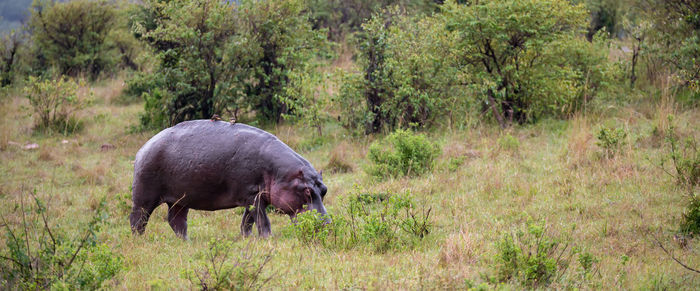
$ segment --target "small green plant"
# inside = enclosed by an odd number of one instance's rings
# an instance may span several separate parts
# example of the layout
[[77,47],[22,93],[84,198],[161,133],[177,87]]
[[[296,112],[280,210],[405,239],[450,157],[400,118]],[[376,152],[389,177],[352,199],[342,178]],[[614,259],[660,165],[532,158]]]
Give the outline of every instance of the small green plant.
[[183,271],[181,275],[186,279],[188,279],[193,286],[202,290],[260,290],[273,278],[273,274],[267,274],[267,269],[272,258],[271,253],[261,254],[254,251],[248,246],[243,247],[240,251],[239,255],[233,255],[235,247],[234,242],[227,240],[214,238],[210,241],[209,248],[205,251],[200,253],[196,256],[197,264],[195,268]]
[[406,130],[397,130],[382,141],[373,143],[369,149],[368,157],[372,164],[368,169],[369,174],[377,177],[418,176],[432,170],[434,161],[439,155],[441,151],[438,145],[428,140],[428,138],[421,134],[416,134]]
[[458,170],[464,163],[466,159],[466,156],[458,156],[460,157],[450,158],[448,162],[447,168],[449,171],[450,172],[454,172]]
[[91,100],[91,92],[89,96],[79,93],[79,88],[85,86],[83,81],[77,82],[63,77],[51,80],[43,80],[30,76],[28,84],[24,89],[25,96],[28,99],[34,113],[37,117],[35,128],[44,131],[53,131],[68,134],[78,131],[83,127],[82,123],[76,118],[75,114],[90,104]]
[[47,217],[47,207],[32,193],[34,206],[25,205],[23,201],[16,209],[19,209],[20,222],[9,221],[3,214],[2,219],[5,230],[5,243],[0,254],[0,279],[5,288],[27,290],[50,289],[68,290],[73,289],[97,289],[101,287],[102,283],[112,278],[122,270],[123,260],[121,256],[112,252],[109,246],[99,243],[96,237],[102,223],[107,217],[105,209],[106,203],[103,199],[83,234],[77,238],[66,234],[65,230],[57,226],[52,226]]
[[505,234],[496,244],[497,253],[496,260],[498,264],[497,277],[502,282],[513,280],[518,282],[524,286],[533,288],[547,285],[556,280],[568,268],[573,252],[569,250],[569,243],[560,238],[552,237],[548,234],[544,223],[529,222],[526,231],[520,230],[514,233]]
[[511,135],[512,134],[508,133],[499,138],[498,141],[499,147],[504,150],[513,151],[517,150],[519,148],[520,144],[519,140]]
[[308,211],[297,215],[296,222],[288,228],[287,233],[306,243],[313,243],[334,249],[350,249],[356,247],[367,247],[378,253],[383,253],[391,249],[395,249],[412,245],[426,236],[431,232],[433,225],[430,219],[431,208],[417,208],[409,194],[399,195],[388,193],[358,193],[351,196],[335,214],[330,216],[332,222],[326,223],[316,211]]
[[620,128],[612,128],[604,126],[599,130],[596,136],[597,140],[596,144],[603,150],[603,153],[606,158],[611,158],[621,151],[622,147],[626,142],[627,133],[624,129]]

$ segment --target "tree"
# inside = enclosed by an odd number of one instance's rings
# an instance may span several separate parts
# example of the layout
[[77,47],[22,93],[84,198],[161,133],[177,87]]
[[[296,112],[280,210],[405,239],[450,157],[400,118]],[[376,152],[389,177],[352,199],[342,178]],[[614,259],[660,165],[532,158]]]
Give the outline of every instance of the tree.
[[660,50],[666,62],[674,72],[678,73],[679,79],[682,86],[690,88],[694,95],[695,101],[700,100],[700,3],[697,1],[683,0],[646,0],[647,5],[658,8],[652,10],[653,16],[655,34],[652,41],[661,46]]
[[107,37],[112,29],[115,19],[115,10],[113,5],[104,0],[93,1],[87,0],[78,0],[67,2],[58,2],[47,0],[35,0],[32,6],[31,17],[29,24],[37,54],[51,65],[56,66],[59,74],[74,76],[84,72],[94,79],[103,71],[111,69],[114,61],[109,54],[110,48]]
[[445,20],[450,30],[458,33],[457,53],[464,70],[473,71],[473,79],[466,81],[484,94],[484,103],[501,126],[505,127],[513,121],[521,123],[533,120],[545,113],[561,113],[561,109],[574,100],[581,87],[577,83],[576,72],[571,65],[554,63],[552,46],[559,40],[568,38],[573,39],[582,34],[586,26],[586,11],[582,5],[573,5],[567,0],[507,0],[503,1],[487,0],[464,5],[448,2],[444,8]]
[[15,65],[16,65],[20,49],[24,47],[25,36],[23,30],[13,30],[8,33],[1,36],[0,47],[0,87],[4,87],[10,85],[14,80]]
[[231,37],[235,34],[234,7],[223,2],[202,0],[192,1],[175,0],[171,1],[150,0],[146,2],[147,16],[156,16],[151,19],[143,18],[135,23],[135,32],[149,43],[157,52],[160,63],[159,73],[165,81],[166,92],[161,92],[163,99],[157,102],[163,102],[165,106],[153,106],[150,110],[163,111],[155,114],[166,114],[167,118],[146,119],[145,124],[156,120],[167,124],[146,124],[147,126],[162,127],[185,120],[211,117],[214,112],[215,94],[225,76],[227,68],[236,61],[224,56],[225,46]]
[[[262,122],[279,122],[284,114],[293,114],[287,104],[290,98],[284,89],[291,85],[289,75],[293,70],[305,66],[326,43],[323,34],[311,29],[303,1],[244,1],[241,5],[213,0],[197,0],[193,1],[175,0],[168,1],[150,0],[134,16],[135,35],[146,42],[155,50],[159,60],[159,70],[152,80],[145,83],[164,84],[164,88],[145,93],[146,113],[142,119],[143,126],[152,127],[161,127],[190,119],[211,117],[214,113],[229,112],[236,116],[241,111],[252,113]],[[138,86],[144,82],[131,82]]]
[[254,57],[233,53],[238,57],[248,60],[245,73],[239,80],[244,83],[249,106],[253,108],[256,112],[258,119],[264,122],[280,122],[284,114],[294,114],[283,100],[285,96],[285,88],[290,85],[290,74],[295,70],[300,69],[313,60],[317,53],[325,51],[327,46],[325,34],[312,28],[304,1],[298,0],[292,1],[273,0],[269,1],[248,1],[243,3],[240,8],[241,21],[240,25],[244,30],[242,38],[250,42],[250,46]]

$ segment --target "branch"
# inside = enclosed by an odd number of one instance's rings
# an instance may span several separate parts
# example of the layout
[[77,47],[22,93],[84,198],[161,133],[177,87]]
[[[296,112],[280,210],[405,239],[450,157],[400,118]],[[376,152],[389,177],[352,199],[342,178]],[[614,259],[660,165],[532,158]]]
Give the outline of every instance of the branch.
[[668,255],[676,262],[686,269],[696,273],[700,274],[700,270],[695,269],[688,266],[673,256],[663,245],[656,237],[656,236],[652,234],[649,231],[649,233],[652,237],[658,246]]

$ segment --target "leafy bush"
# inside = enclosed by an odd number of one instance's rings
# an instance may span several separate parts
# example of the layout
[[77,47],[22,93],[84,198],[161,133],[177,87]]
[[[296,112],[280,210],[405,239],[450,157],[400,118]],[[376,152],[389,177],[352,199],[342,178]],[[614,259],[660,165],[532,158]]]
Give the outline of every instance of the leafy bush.
[[23,203],[18,207],[21,217],[20,222],[8,221],[4,214],[2,217],[5,229],[5,238],[4,245],[0,254],[0,277],[6,288],[27,290],[44,289],[99,289],[103,282],[112,278],[122,270],[123,260],[121,256],[113,252],[109,246],[99,243],[95,235],[100,229],[101,224],[106,218],[105,201],[102,200],[82,236],[76,237],[68,235],[65,229],[56,226],[52,226],[47,217],[47,207],[33,194],[34,208]]
[[613,157],[616,153],[619,153],[622,147],[626,142],[627,133],[624,129],[620,128],[612,128],[603,126],[597,134],[596,136],[598,140],[596,142],[597,145],[602,148],[605,157],[609,158]]
[[[544,0],[532,1],[506,0],[477,1],[469,5],[462,5],[452,1],[443,6],[444,20],[447,24],[448,30],[457,33],[458,39],[455,48],[459,63],[464,65],[460,68],[470,73],[464,81],[480,94],[480,101],[503,128],[514,121],[521,123],[533,121],[543,116],[564,116],[572,111],[583,87],[579,80],[583,78],[573,64],[563,61],[556,48],[563,42],[579,38],[586,26],[587,18],[587,10],[581,5],[573,5],[567,0]],[[583,40],[578,45],[588,45]]]
[[235,247],[232,241],[220,239],[212,239],[207,250],[202,252],[197,255],[196,267],[183,271],[182,276],[190,281],[192,285],[203,290],[260,290],[273,278],[273,274],[266,274],[272,255],[268,253],[264,254],[250,250],[250,245],[242,248],[239,255],[233,255]]
[[[460,73],[450,49],[455,46],[454,35],[446,30],[444,23],[437,18],[431,17],[418,18],[405,16],[403,11],[393,7],[373,16],[370,20],[362,25],[362,31],[352,40],[358,50],[358,63],[361,71],[345,73],[342,86],[336,101],[343,112],[340,117],[343,125],[354,133],[362,131],[366,134],[399,128],[418,127],[425,127],[441,123],[454,123],[464,114],[470,99],[464,97],[469,92],[459,82]],[[447,121],[439,117],[448,117]]]
[[314,243],[328,248],[339,249],[349,249],[357,247],[366,247],[378,253],[383,253],[389,250],[404,247],[409,247],[426,236],[431,232],[433,225],[430,219],[431,208],[418,209],[409,194],[399,195],[388,193],[359,193],[351,195],[343,205],[331,218],[331,222],[326,223],[316,211],[308,211],[297,215],[296,222],[288,228],[287,233],[306,243]]
[[433,169],[434,160],[439,156],[441,151],[438,145],[429,141],[423,134],[415,134],[409,131],[403,130],[397,130],[382,141],[373,143],[369,148],[368,157],[372,164],[368,169],[368,173],[376,177],[416,176],[421,175]]
[[685,212],[682,217],[679,232],[693,236],[700,234],[700,198],[696,197],[691,197],[690,201],[687,206]]
[[328,29],[329,38],[336,41],[342,41],[346,33],[351,32],[355,32],[361,29],[361,25],[374,14],[379,12],[386,7],[390,5],[398,5],[416,13],[429,13],[435,10],[440,1],[426,0],[344,0],[309,0],[309,7],[311,13],[311,17],[314,28],[324,28]]
[[76,118],[75,113],[81,110],[91,103],[92,92],[87,96],[79,92],[79,88],[85,86],[82,81],[79,83],[73,80],[63,77],[51,80],[43,80],[29,76],[28,85],[24,88],[24,92],[32,107],[34,114],[38,117],[35,122],[35,128],[39,130],[55,131],[65,134],[76,132],[82,128],[82,124]]
[[[94,1],[82,0],[63,2],[44,0],[34,1],[29,23],[38,57],[44,60],[50,65],[56,66],[62,75],[76,76],[81,73],[85,73],[93,79],[98,76],[101,72],[110,70],[116,62],[115,57],[110,53],[111,48],[107,38],[115,23],[116,17],[115,6],[104,0]],[[38,68],[46,71],[49,68]]]
[[[569,243],[565,243],[559,238],[553,238],[548,234],[544,223],[538,223],[528,222],[526,231],[518,231],[514,233],[506,234],[496,243],[497,255],[496,255],[498,279],[503,282],[511,280],[515,280],[524,286],[532,288],[547,285],[568,269],[572,253],[569,249]],[[594,264],[584,259],[584,263]],[[569,251],[565,257],[564,254]]]
[[688,188],[692,193],[692,188],[700,185],[700,152],[696,140],[692,137],[687,137],[681,145],[681,143],[675,126],[673,123],[673,116],[669,116],[669,128],[666,139],[669,147],[669,158],[675,171],[674,176],[678,185]]
[[167,1],[149,0],[134,16],[134,32],[154,49],[159,62],[157,82],[164,82],[157,98],[153,98],[156,93],[150,91],[151,105],[146,107],[146,116],[160,116],[157,118],[142,118],[145,127],[163,127],[161,115],[171,124],[186,120],[211,117],[214,113],[230,111],[235,117],[241,111],[254,114],[261,122],[280,122],[283,114],[294,115],[293,109],[306,116],[312,126],[318,127],[319,110],[310,106],[318,99],[306,96],[307,90],[295,90],[303,87],[294,85],[298,82],[307,85],[316,79],[309,77],[307,67],[318,51],[326,45],[322,33],[311,29],[304,1],[243,1],[227,2],[203,0],[191,1]]

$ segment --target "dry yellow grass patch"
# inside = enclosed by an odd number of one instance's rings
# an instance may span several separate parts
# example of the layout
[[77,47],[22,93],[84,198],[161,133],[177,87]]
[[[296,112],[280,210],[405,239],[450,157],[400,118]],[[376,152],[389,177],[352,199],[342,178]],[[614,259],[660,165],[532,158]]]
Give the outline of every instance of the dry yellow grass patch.
[[570,121],[570,128],[567,140],[567,144],[565,158],[567,164],[572,168],[576,168],[587,165],[591,160],[591,154],[594,143],[594,138],[591,132],[591,126],[589,121],[584,115],[576,114]]

